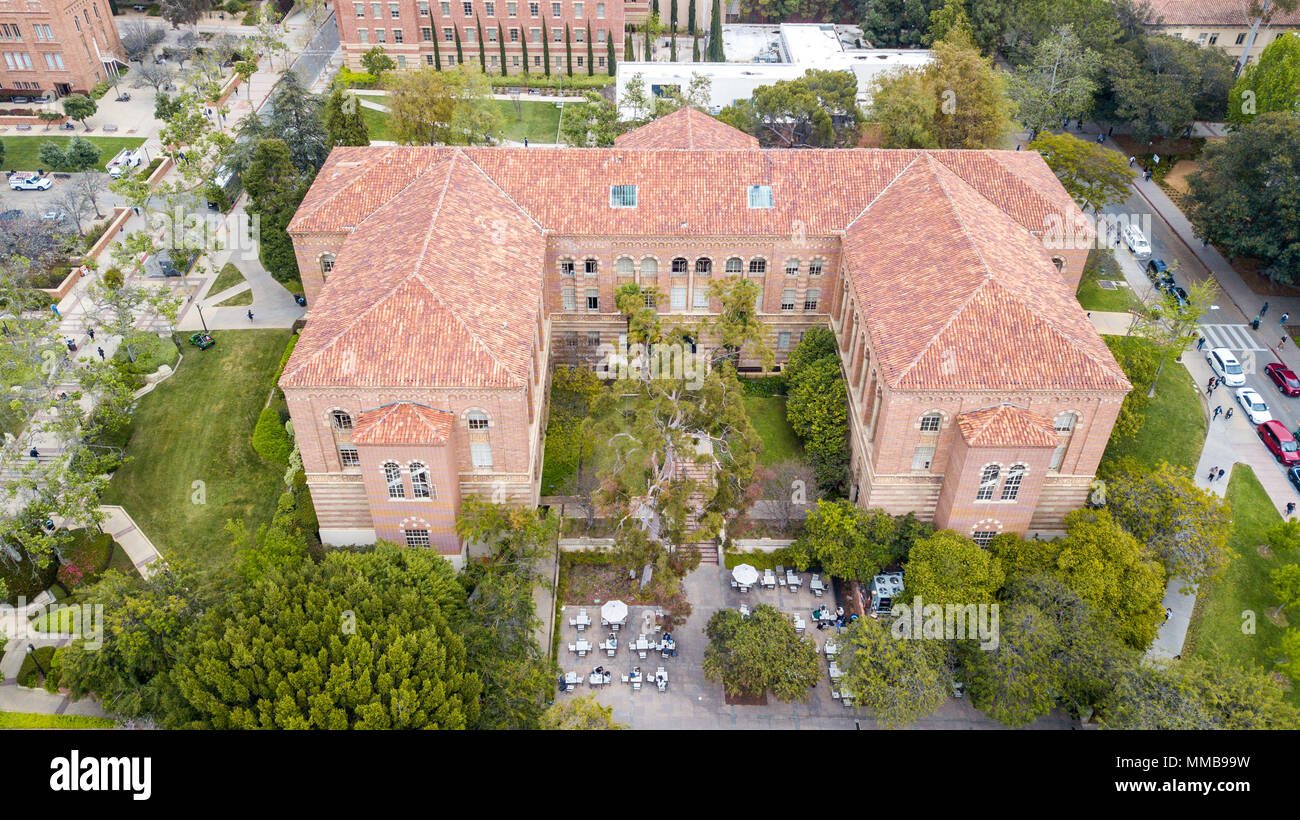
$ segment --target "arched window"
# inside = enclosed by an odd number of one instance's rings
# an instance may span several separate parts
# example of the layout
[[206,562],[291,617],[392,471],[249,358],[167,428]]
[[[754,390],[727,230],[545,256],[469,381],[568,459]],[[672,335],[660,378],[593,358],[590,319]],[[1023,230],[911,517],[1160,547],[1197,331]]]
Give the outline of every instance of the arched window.
[[412,528],[410,529],[403,529],[404,542],[406,547],[415,548],[427,548],[431,545],[429,529],[422,529]]
[[321,254],[320,261],[320,265],[323,276],[327,276],[331,273],[334,266],[335,259],[335,255],[331,253]]
[[995,489],[1000,475],[1000,469],[998,465],[989,465],[984,468],[982,472],[980,484],[976,496],[977,501],[991,500],[993,498]]
[[598,272],[598,261],[593,258],[587,258],[584,262],[584,274],[587,276],[596,276]]
[[695,272],[697,276],[710,277],[712,269],[712,261],[708,258],[701,258],[696,260],[695,265]]
[[799,271],[800,261],[797,259],[788,259],[785,263],[784,274],[788,277],[796,277]]
[[1067,412],[1058,415],[1055,420],[1054,424],[1055,430],[1059,433],[1071,432],[1075,426],[1076,416],[1072,413]]
[[634,272],[634,265],[633,260],[629,257],[620,257],[616,263],[616,274],[621,277],[626,276],[632,276]]
[[688,263],[686,259],[682,257],[677,257],[672,260],[671,265],[671,274],[675,276],[680,275],[685,276],[688,271]]
[[823,264],[821,259],[810,260],[808,267],[808,272],[809,276],[818,276],[822,275]]
[[331,413],[331,422],[334,429],[339,430],[349,430],[353,429],[353,420],[348,412],[341,410],[333,410]]
[[413,497],[417,499],[429,499],[433,497],[431,491],[431,484],[427,467],[423,463],[417,462],[412,462],[409,466],[411,478]]
[[920,424],[920,431],[924,433],[931,433],[939,431],[942,419],[941,413],[927,413],[921,417]]
[[470,411],[467,415],[468,425],[468,429],[472,431],[481,430],[486,430],[488,427],[488,416],[483,411]]
[[[972,539],[976,544],[982,548],[987,548],[992,540],[999,534],[997,530],[987,529],[977,529],[972,532]],[[987,522],[981,522],[980,526],[987,526]]]
[[1009,468],[1008,473],[1003,485],[1001,496],[1001,500],[1006,501],[1016,500],[1026,470],[1026,466],[1022,464],[1017,464]]
[[751,259],[749,263],[749,274],[754,275],[765,275],[766,271],[766,260],[762,258]]
[[737,257],[733,257],[728,259],[725,265],[725,273],[728,275],[740,275],[743,270],[743,261]]
[[398,464],[390,461],[385,463],[383,467],[388,496],[391,499],[400,499],[405,498],[405,490],[402,481],[400,468]]
[[644,257],[641,262],[641,269],[640,271],[642,279],[657,277],[657,260],[653,257]]

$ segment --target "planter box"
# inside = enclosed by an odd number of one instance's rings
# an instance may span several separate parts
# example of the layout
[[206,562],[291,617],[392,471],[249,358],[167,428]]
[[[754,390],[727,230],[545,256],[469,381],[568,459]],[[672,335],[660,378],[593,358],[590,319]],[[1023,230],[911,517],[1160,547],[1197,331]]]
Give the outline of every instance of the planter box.
[[165,174],[170,171],[174,164],[173,160],[169,157],[165,157],[163,160],[146,181],[151,187],[156,186]]
[[57,303],[67,296],[80,277],[81,265],[71,267],[68,274],[60,284],[55,288],[39,288],[40,291],[49,295]]
[[104,233],[88,252],[87,257],[97,259],[114,240],[119,230],[133,213],[132,209],[128,207],[116,207],[115,216]]
[[575,538],[565,538],[559,539],[559,550],[566,551],[604,550],[612,547],[614,543],[614,538],[599,538],[577,537]]

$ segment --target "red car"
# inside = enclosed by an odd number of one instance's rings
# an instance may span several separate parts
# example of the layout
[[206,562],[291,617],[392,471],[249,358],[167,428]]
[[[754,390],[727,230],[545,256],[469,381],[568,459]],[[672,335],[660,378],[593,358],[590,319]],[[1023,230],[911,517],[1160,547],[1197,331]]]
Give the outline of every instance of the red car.
[[1300,396],[1300,378],[1284,364],[1279,362],[1269,363],[1265,368],[1265,372],[1283,394],[1289,396]]
[[1273,420],[1263,423],[1257,427],[1257,433],[1265,445],[1279,462],[1286,466],[1300,463],[1300,444],[1281,422]]

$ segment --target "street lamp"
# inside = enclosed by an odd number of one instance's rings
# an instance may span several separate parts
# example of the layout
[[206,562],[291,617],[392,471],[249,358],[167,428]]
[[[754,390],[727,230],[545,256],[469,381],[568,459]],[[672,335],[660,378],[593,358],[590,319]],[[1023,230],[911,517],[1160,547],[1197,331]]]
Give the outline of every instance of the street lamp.
[[38,662],[35,655],[35,648],[33,644],[29,642],[27,646],[27,653],[36,667],[38,672],[40,672],[42,677],[48,677],[48,675]]
[[195,301],[195,306],[197,310],[200,317],[201,322],[205,334],[208,334],[209,332],[201,310],[201,305],[197,299]]

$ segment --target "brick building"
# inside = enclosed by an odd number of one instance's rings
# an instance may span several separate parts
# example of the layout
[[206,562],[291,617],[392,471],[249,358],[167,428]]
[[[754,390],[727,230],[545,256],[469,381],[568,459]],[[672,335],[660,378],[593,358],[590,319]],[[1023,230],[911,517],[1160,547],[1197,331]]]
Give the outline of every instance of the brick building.
[[1065,513],[1083,503],[1129,383],[1073,296],[1088,248],[1049,250],[1045,225],[1082,216],[1037,153],[996,151],[760,150],[751,138],[689,108],[624,135],[612,149],[378,147],[334,149],[289,226],[311,312],[282,380],[325,540],[333,544],[384,538],[459,552],[448,523],[464,493],[537,503],[550,364],[591,360],[599,343],[615,342],[626,326],[612,296],[622,282],[655,283],[667,297],[659,310],[685,319],[719,310],[706,285],[718,277],[747,276],[761,286],[759,305],[780,365],[807,328],[829,325],[837,335],[849,390],[854,498],[859,504],[918,515],[983,540],[998,532],[1056,531]]
[[549,58],[551,75],[567,71],[566,31],[570,40],[574,75],[588,75],[588,43],[595,74],[608,74],[607,43],[612,40],[617,61],[623,57],[624,33],[624,0],[381,0],[334,0],[344,62],[351,70],[362,70],[361,56],[378,45],[402,68],[433,66],[440,60],[443,67],[457,64],[457,36],[464,61],[478,66],[480,59],[480,35],[487,74],[502,75],[503,55],[506,74],[522,74],[526,62],[530,73],[543,74],[545,59]]
[[127,64],[108,0],[0,0],[0,88],[7,96],[36,96],[48,91],[59,97],[75,92],[85,93]]

